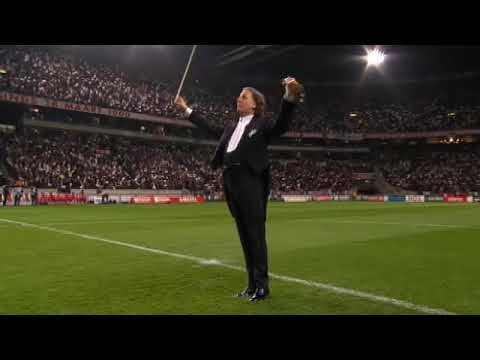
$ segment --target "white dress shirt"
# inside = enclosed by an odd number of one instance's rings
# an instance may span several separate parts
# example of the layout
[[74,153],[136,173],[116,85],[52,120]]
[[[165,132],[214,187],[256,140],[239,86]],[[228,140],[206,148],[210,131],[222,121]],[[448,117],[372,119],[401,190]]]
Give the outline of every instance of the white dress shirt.
[[[243,133],[245,129],[251,121],[253,119],[254,115],[247,115],[249,116],[240,117],[240,118],[234,131],[229,141],[229,143],[227,149],[227,153],[233,152],[237,147],[242,137]],[[186,115],[189,116],[194,111],[190,108],[186,108]]]
[[237,147],[241,139],[245,129],[251,121],[253,117],[253,115],[247,115],[249,116],[240,117],[240,118],[234,131],[229,141],[229,143],[227,149],[227,153],[233,152]]

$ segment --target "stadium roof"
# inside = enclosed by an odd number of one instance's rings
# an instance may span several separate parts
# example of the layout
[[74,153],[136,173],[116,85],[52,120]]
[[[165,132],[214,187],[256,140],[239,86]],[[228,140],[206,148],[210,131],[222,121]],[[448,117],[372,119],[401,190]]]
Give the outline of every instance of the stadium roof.
[[[231,47],[223,47],[223,53],[215,65],[219,68],[235,72],[260,76],[266,79],[293,74],[298,77],[315,84],[331,83],[356,82],[364,77],[365,63],[361,58],[366,55],[366,45],[245,45],[232,50]],[[368,78],[374,80],[405,81],[424,80],[457,76],[467,73],[475,73],[480,72],[480,46],[436,45],[383,45],[379,47],[387,54],[386,62],[382,67],[381,71],[369,70]]]
[[[480,46],[438,45],[380,45],[387,56],[381,70],[371,69],[365,73],[365,62],[360,59],[366,54],[365,45],[290,45],[199,45],[192,64],[189,75],[190,80],[199,79],[204,83],[212,81],[225,83],[225,79],[242,79],[246,81],[265,82],[277,81],[287,75],[295,76],[310,86],[316,85],[355,84],[361,80],[405,82],[469,75],[480,73]],[[161,77],[176,80],[181,79],[192,45],[38,45],[42,47],[56,48],[69,51],[98,61],[126,65],[134,69],[146,70]]]

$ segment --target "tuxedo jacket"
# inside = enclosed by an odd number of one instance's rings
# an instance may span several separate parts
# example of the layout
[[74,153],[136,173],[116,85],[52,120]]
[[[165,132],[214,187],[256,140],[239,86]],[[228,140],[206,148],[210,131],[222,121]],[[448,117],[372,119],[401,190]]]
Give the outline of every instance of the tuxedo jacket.
[[[255,175],[265,175],[265,171],[269,170],[269,163],[267,149],[268,145],[273,138],[278,137],[287,132],[293,115],[295,104],[284,100],[281,101],[279,113],[276,120],[270,120],[260,117],[254,116],[244,131],[240,141],[235,151],[240,152],[238,157],[241,158]],[[195,125],[220,139],[211,162],[212,169],[216,169],[223,166],[224,162],[224,155],[231,137],[237,125],[237,121],[228,121],[223,129],[212,126],[197,112],[193,111],[188,119]]]

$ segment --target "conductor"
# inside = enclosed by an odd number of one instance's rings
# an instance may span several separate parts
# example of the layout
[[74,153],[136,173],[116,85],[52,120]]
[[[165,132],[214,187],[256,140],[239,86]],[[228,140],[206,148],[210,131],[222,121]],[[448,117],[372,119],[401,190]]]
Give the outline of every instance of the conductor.
[[218,129],[207,122],[203,116],[188,106],[184,98],[178,96],[175,100],[176,106],[186,114],[191,122],[200,128],[220,138],[215,153],[211,162],[212,169],[223,168],[223,184],[225,197],[231,214],[235,220],[244,255],[245,262],[248,275],[248,283],[247,288],[235,296],[242,298],[247,298],[253,302],[263,300],[269,296],[270,292],[268,272],[268,261],[265,228],[268,198],[270,191],[270,168],[267,151],[267,147],[271,140],[284,134],[288,129],[292,118],[295,105],[303,95],[303,86],[293,78],[288,77],[282,81],[285,91],[276,120],[269,120],[264,117],[266,104],[264,95],[254,88],[250,87],[243,88],[237,100],[237,110],[238,116],[232,121],[228,121],[223,129]]

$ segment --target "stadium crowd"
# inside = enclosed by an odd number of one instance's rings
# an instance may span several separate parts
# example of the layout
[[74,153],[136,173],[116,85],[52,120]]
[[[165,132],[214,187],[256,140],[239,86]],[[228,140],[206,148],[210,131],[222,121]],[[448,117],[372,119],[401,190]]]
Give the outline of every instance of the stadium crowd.
[[[7,143],[9,169],[14,169],[16,179],[39,188],[76,189],[151,189],[186,190],[196,193],[221,193],[221,170],[211,170],[209,162],[214,147],[195,145],[164,143],[143,143],[138,140],[94,134],[82,134],[57,130],[42,130],[26,127],[23,135],[11,136]],[[429,191],[435,193],[477,191],[480,185],[479,155],[472,153],[434,153],[431,157],[408,160],[381,160],[377,161],[337,160],[331,159],[315,160],[306,158],[277,160],[272,161],[272,192],[277,193],[292,193],[303,194],[314,191],[322,191],[339,194],[351,192],[355,185],[356,173],[373,173],[375,167],[379,167],[390,184],[410,191]]]
[[[157,144],[139,143],[133,140],[102,135],[85,135],[53,130],[41,130],[26,128],[24,135],[12,137],[8,143],[8,161],[16,172],[15,177],[31,186],[42,188],[64,188],[143,189],[151,189],[188,190],[194,192],[221,192],[221,170],[213,171],[208,164],[214,148],[194,145]],[[273,190],[277,192],[298,192],[303,193],[321,188],[339,192],[349,190],[352,185],[353,168],[337,163],[316,162],[309,160],[301,160],[294,163],[284,163],[277,161],[272,163]]]
[[[76,57],[53,55],[44,50],[8,49],[0,53],[0,67],[5,69],[7,73],[0,84],[0,89],[22,94],[36,96],[88,105],[92,105],[140,113],[170,117],[176,117],[180,116],[172,103],[174,91],[170,82],[166,81],[148,81],[132,79],[125,73],[114,69],[106,65],[94,65]],[[206,95],[202,92],[197,91],[188,94],[194,108],[209,113],[212,121],[223,121],[225,114],[235,113],[234,102],[222,96]]]
[[[212,171],[208,164],[213,148],[194,145],[154,144],[141,143],[137,140],[99,135],[82,135],[67,132],[39,130],[27,128],[24,135],[9,136],[8,152],[4,150],[6,141],[0,140],[0,162],[7,162],[17,178],[25,181],[31,186],[54,188],[162,189],[216,192],[221,191],[221,171]],[[140,81],[112,66],[93,64],[75,57],[50,53],[45,50],[13,47],[0,50],[0,90],[72,102],[169,117],[182,117],[171,103],[176,87],[167,81]],[[307,96],[307,107],[294,118],[291,131],[349,133],[394,132],[448,130],[463,128],[480,128],[479,94],[467,87],[461,91],[430,90],[421,94],[405,95],[395,101],[381,92],[352,94],[311,91]],[[359,168],[357,163],[346,161],[298,159],[294,161],[273,161],[272,166],[273,192],[303,193],[324,189],[336,193],[350,191],[354,186],[356,172],[371,172],[374,166],[381,168],[389,184],[413,191],[450,192],[471,191],[478,188],[480,174],[477,154],[440,153],[427,158],[418,157],[400,161],[382,161]],[[185,91],[192,107],[208,115],[213,124],[222,125],[226,118],[236,116],[234,96],[218,96],[199,88]],[[182,136],[187,131],[148,123],[128,124],[152,133]],[[97,121],[97,126],[108,125],[108,120]],[[7,169],[2,165],[0,171],[3,175]],[[84,123],[82,117],[73,121]],[[273,96],[267,93],[270,104]],[[42,111],[35,116],[44,116]]]
[[419,192],[430,192],[438,194],[447,193],[468,193],[478,191],[480,187],[480,156],[474,152],[452,153],[441,152],[439,153],[433,153],[427,158],[421,158],[409,160],[395,161],[388,161],[381,164],[381,168],[388,183],[403,189]]
[[142,144],[121,138],[115,138],[104,135],[83,135],[59,131],[46,131],[27,128],[24,136],[16,136],[10,139],[8,144],[9,162],[15,170],[15,177],[37,187],[54,188],[66,188],[151,189],[187,189],[194,191],[201,189],[215,189],[216,183],[215,174],[207,167],[205,155],[208,149],[200,148],[193,149],[187,146],[182,148],[169,144]]
[[[95,65],[69,55],[51,54],[45,50],[22,48],[10,48],[0,51],[0,68],[5,69],[7,74],[0,78],[0,90],[110,108],[169,117],[181,117],[171,103],[176,90],[173,85],[167,81],[151,81],[137,80],[125,73],[107,65]],[[441,92],[436,95],[419,97],[415,95],[406,100],[392,101],[392,98],[379,95],[371,97],[336,95],[325,96],[312,89],[309,93],[307,111],[297,116],[292,125],[291,131],[316,132],[357,133],[448,130],[455,129],[480,127],[480,111],[478,95],[472,95],[470,89],[454,96]],[[235,115],[235,100],[234,96],[214,95],[203,89],[185,89],[187,97],[194,108],[206,114],[213,123],[223,124],[226,117]],[[271,111],[267,116],[274,116]],[[274,98],[269,94],[268,99]]]
[[282,193],[297,194],[304,194],[308,192],[322,191],[326,191],[337,194],[350,191],[353,187],[353,165],[347,162],[331,161],[323,161],[319,162],[310,160],[299,160],[292,162],[281,162],[279,161],[273,162],[272,171],[272,188],[274,192]]

